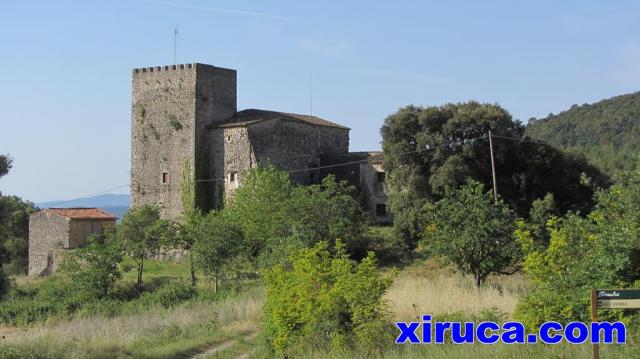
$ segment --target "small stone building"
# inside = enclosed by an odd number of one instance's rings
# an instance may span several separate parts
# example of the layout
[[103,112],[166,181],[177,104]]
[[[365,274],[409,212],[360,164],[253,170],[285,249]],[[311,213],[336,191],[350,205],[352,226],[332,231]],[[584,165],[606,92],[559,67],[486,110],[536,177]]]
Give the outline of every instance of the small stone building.
[[105,227],[115,225],[117,218],[112,214],[97,208],[48,208],[30,215],[29,224],[29,275],[37,275],[49,273],[55,269],[59,263],[60,258],[66,250],[83,246],[86,242],[89,235],[93,234],[102,233]]
[[[232,197],[236,189],[241,185],[243,173],[252,168],[271,165],[288,172],[295,183],[304,184],[320,183],[324,176],[331,174],[358,187],[364,196],[375,196],[366,200],[372,216],[384,222],[391,220],[386,214],[385,197],[382,186],[375,184],[384,177],[379,159],[374,159],[369,152],[349,152],[349,128],[315,116],[257,109],[237,110],[237,75],[235,70],[197,63],[132,69],[131,145],[131,207],[149,204],[160,204],[162,217],[177,218],[182,211],[181,196],[182,178],[187,174],[196,179],[195,197],[197,206],[204,211],[221,208],[226,198]],[[371,157],[377,164],[367,164]]]

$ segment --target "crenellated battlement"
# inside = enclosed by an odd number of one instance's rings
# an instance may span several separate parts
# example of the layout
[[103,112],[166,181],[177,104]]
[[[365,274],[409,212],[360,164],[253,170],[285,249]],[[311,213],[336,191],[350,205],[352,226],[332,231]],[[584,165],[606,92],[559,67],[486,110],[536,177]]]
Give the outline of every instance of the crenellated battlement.
[[188,63],[186,64],[181,64],[149,67],[135,68],[132,71],[133,75],[140,74],[145,74],[152,73],[173,71],[188,70],[196,69],[197,68],[203,70],[208,69],[209,71],[213,70],[218,72],[227,73],[231,75],[235,76],[236,71],[232,69],[225,68],[199,63]]
[[133,68],[133,74],[158,72],[167,71],[186,70],[195,68],[197,64],[195,63],[190,63],[186,64],[169,65],[161,66],[148,67],[138,68]]

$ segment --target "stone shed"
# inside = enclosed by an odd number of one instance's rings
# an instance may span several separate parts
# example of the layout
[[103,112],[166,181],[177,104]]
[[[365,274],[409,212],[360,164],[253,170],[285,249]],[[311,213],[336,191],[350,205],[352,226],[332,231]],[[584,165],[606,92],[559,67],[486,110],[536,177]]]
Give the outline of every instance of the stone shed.
[[60,257],[66,250],[75,248],[85,245],[89,235],[93,234],[102,233],[105,227],[115,225],[117,217],[110,213],[97,208],[48,208],[31,215],[29,221],[29,275],[38,275],[50,273],[57,267]]

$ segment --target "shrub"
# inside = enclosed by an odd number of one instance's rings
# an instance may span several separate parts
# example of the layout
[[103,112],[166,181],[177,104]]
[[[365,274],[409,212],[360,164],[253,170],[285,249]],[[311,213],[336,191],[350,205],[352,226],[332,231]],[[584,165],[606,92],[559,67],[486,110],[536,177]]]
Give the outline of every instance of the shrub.
[[153,292],[149,292],[142,295],[140,298],[141,303],[147,306],[152,305],[160,305],[168,308],[193,299],[197,296],[196,290],[190,285],[180,282],[173,282],[166,285]]
[[63,270],[68,273],[75,287],[88,298],[104,298],[111,292],[121,275],[118,267],[123,258],[120,243],[116,240],[114,232],[109,231],[103,236],[90,236],[86,247],[77,249],[68,255],[67,255],[63,266]]
[[[525,252],[524,269],[532,279],[534,286],[532,291],[520,301],[516,310],[515,317],[532,327],[546,321],[553,320],[558,322],[583,321],[589,319],[590,288],[636,288],[640,282],[640,207],[640,166],[639,169],[624,182],[598,194],[596,208],[585,219],[576,214],[570,214],[558,219],[552,217],[547,223],[547,230],[550,239],[548,247],[538,245],[543,242],[540,232],[533,230],[526,223],[520,222],[515,233]],[[623,311],[611,310],[601,312],[601,320],[622,320],[628,323],[638,320]]]
[[8,293],[12,286],[12,282],[11,279],[0,265],[0,299],[4,298]]
[[330,253],[327,242],[322,241],[312,248],[303,250],[290,258],[292,265],[291,270],[279,265],[265,271],[265,280],[268,285],[264,310],[264,332],[265,338],[271,349],[278,354],[288,354],[299,353],[311,345],[327,347],[331,349],[349,348],[356,346],[365,350],[379,349],[382,344],[393,342],[392,328],[387,319],[388,313],[387,304],[382,298],[392,281],[392,275],[381,279],[376,272],[374,255],[370,254],[359,264],[349,259],[341,243],[337,242],[335,256]]

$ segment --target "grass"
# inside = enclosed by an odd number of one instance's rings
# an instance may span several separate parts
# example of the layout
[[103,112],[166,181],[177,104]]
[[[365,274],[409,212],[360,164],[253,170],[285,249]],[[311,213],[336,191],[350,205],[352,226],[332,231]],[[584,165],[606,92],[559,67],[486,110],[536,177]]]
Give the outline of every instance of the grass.
[[[10,333],[0,345],[0,358],[188,358],[216,347],[223,349],[209,353],[208,358],[237,358],[243,355],[253,358],[266,358],[270,357],[257,334],[264,298],[264,288],[254,281],[239,287],[239,291],[229,295],[203,300],[191,300],[168,306],[152,303],[135,311],[121,311],[114,316],[102,315],[78,316],[36,323],[25,328],[0,328],[0,334]],[[530,283],[524,275],[490,277],[483,288],[477,290],[472,281],[433,259],[417,261],[404,267],[385,297],[389,302],[393,320],[413,320],[418,314],[429,313],[436,318],[479,319],[489,310],[495,310],[510,318],[518,299],[529,290]],[[591,356],[591,345],[478,345],[434,345],[393,345],[378,356],[359,351],[328,352],[321,349],[311,350],[304,354],[305,358],[414,358],[578,358]],[[150,290],[162,290],[168,283],[189,282],[189,262],[171,263],[149,260],[145,266],[144,280]],[[602,358],[623,358],[640,357],[640,345],[631,343],[626,345],[602,346]],[[47,279],[22,278],[16,280],[19,285],[36,287],[47,284]],[[123,285],[131,285],[135,280],[135,272],[131,271],[124,274]],[[390,236],[389,228],[377,229],[372,235]],[[207,282],[200,277],[198,289],[205,292],[209,290]]]
[[106,358],[123,357],[146,358],[173,358],[188,357],[218,343],[228,340],[237,339],[255,330],[259,321],[263,297],[262,287],[252,287],[240,296],[227,298],[213,303],[190,303],[173,308],[155,307],[141,313],[108,318],[100,316],[82,319],[76,319],[56,324],[35,326],[16,343],[0,345],[0,358],[20,358],[24,357],[41,358]]
[[385,297],[389,301],[391,310],[396,320],[411,320],[422,314],[443,315],[460,312],[471,315],[478,314],[489,309],[496,309],[510,317],[517,303],[519,297],[526,292],[528,285],[528,280],[521,274],[510,276],[490,277],[485,285],[481,289],[476,288],[471,278],[465,277],[450,268],[444,267],[434,258],[417,262],[403,269]]

